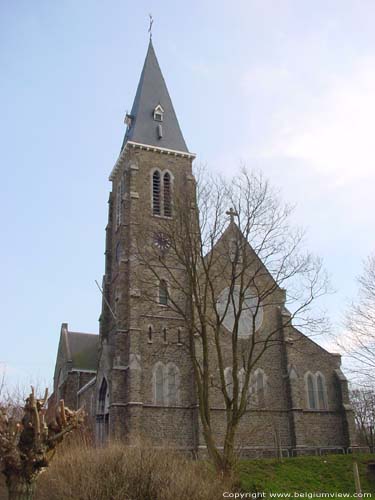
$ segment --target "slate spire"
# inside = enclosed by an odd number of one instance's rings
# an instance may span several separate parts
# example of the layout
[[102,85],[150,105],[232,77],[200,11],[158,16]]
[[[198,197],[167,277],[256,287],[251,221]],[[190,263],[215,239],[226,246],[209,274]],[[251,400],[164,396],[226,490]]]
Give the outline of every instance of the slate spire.
[[179,125],[172,102],[155,53],[151,38],[150,40],[147,53],[131,112],[132,113],[125,118],[128,126],[125,136],[123,146],[129,141],[170,149],[176,151],[188,152],[188,150]]

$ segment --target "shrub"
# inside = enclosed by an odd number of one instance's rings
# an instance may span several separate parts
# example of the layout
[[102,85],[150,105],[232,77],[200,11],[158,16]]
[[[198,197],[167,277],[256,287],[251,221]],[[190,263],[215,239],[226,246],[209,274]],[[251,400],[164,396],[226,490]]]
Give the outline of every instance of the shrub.
[[155,449],[144,447],[129,448],[119,444],[113,444],[105,448],[98,449],[88,446],[72,446],[64,449],[41,478],[38,483],[36,499],[41,500],[116,500],[210,500],[221,498],[225,487],[205,462],[195,462],[175,452],[165,449]]

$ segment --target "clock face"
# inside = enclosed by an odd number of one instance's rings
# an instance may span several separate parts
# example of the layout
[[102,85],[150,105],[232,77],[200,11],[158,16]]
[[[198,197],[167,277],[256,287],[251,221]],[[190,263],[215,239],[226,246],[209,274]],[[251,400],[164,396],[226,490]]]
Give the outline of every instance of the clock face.
[[159,232],[154,235],[154,243],[157,248],[163,251],[165,251],[169,249],[170,245],[170,241],[167,236],[163,233]]
[[[261,305],[257,308],[259,301],[258,297],[248,290],[245,294],[241,315],[239,320],[238,333],[238,338],[245,338],[250,336],[253,332],[253,318],[255,314],[255,332],[259,329],[263,320],[263,309]],[[239,306],[239,300],[240,286],[234,286],[233,295],[229,298],[230,291],[229,287],[224,289],[220,294],[217,301],[217,306],[218,312],[223,320],[223,325],[232,334],[235,320],[235,312]],[[228,304],[228,298],[230,303]]]

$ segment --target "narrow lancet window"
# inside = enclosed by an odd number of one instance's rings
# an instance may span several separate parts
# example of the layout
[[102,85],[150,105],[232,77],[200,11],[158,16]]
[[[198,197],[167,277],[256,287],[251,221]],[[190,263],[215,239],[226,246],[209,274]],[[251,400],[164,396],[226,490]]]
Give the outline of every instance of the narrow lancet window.
[[315,392],[314,384],[314,380],[312,374],[307,375],[307,384],[308,400],[308,404],[310,409],[315,409],[317,408]]
[[170,175],[167,171],[164,175],[163,179],[164,199],[164,216],[169,217],[173,216],[172,215],[172,210],[171,189],[171,177]]
[[168,305],[168,289],[167,284],[165,280],[161,280],[159,284],[159,304],[164,305]]
[[325,386],[323,377],[320,373],[317,376],[317,388],[318,396],[319,408],[322,409],[327,409],[327,406],[325,394]]
[[152,200],[153,214],[156,215],[160,215],[161,213],[161,202],[160,183],[161,185],[160,173],[156,170],[153,174],[152,181]]
[[155,374],[154,373],[155,381],[155,403],[161,405],[165,404],[164,403],[164,368],[162,364],[158,364],[156,367]]

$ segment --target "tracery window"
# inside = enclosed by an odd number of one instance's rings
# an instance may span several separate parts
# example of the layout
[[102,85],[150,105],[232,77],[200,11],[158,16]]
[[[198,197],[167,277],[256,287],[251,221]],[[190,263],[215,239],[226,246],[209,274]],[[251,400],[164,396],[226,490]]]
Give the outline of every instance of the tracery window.
[[167,171],[161,172],[159,170],[155,170],[152,174],[151,182],[152,198],[152,214],[157,216],[172,217],[172,211],[173,185],[173,178],[170,172]]

